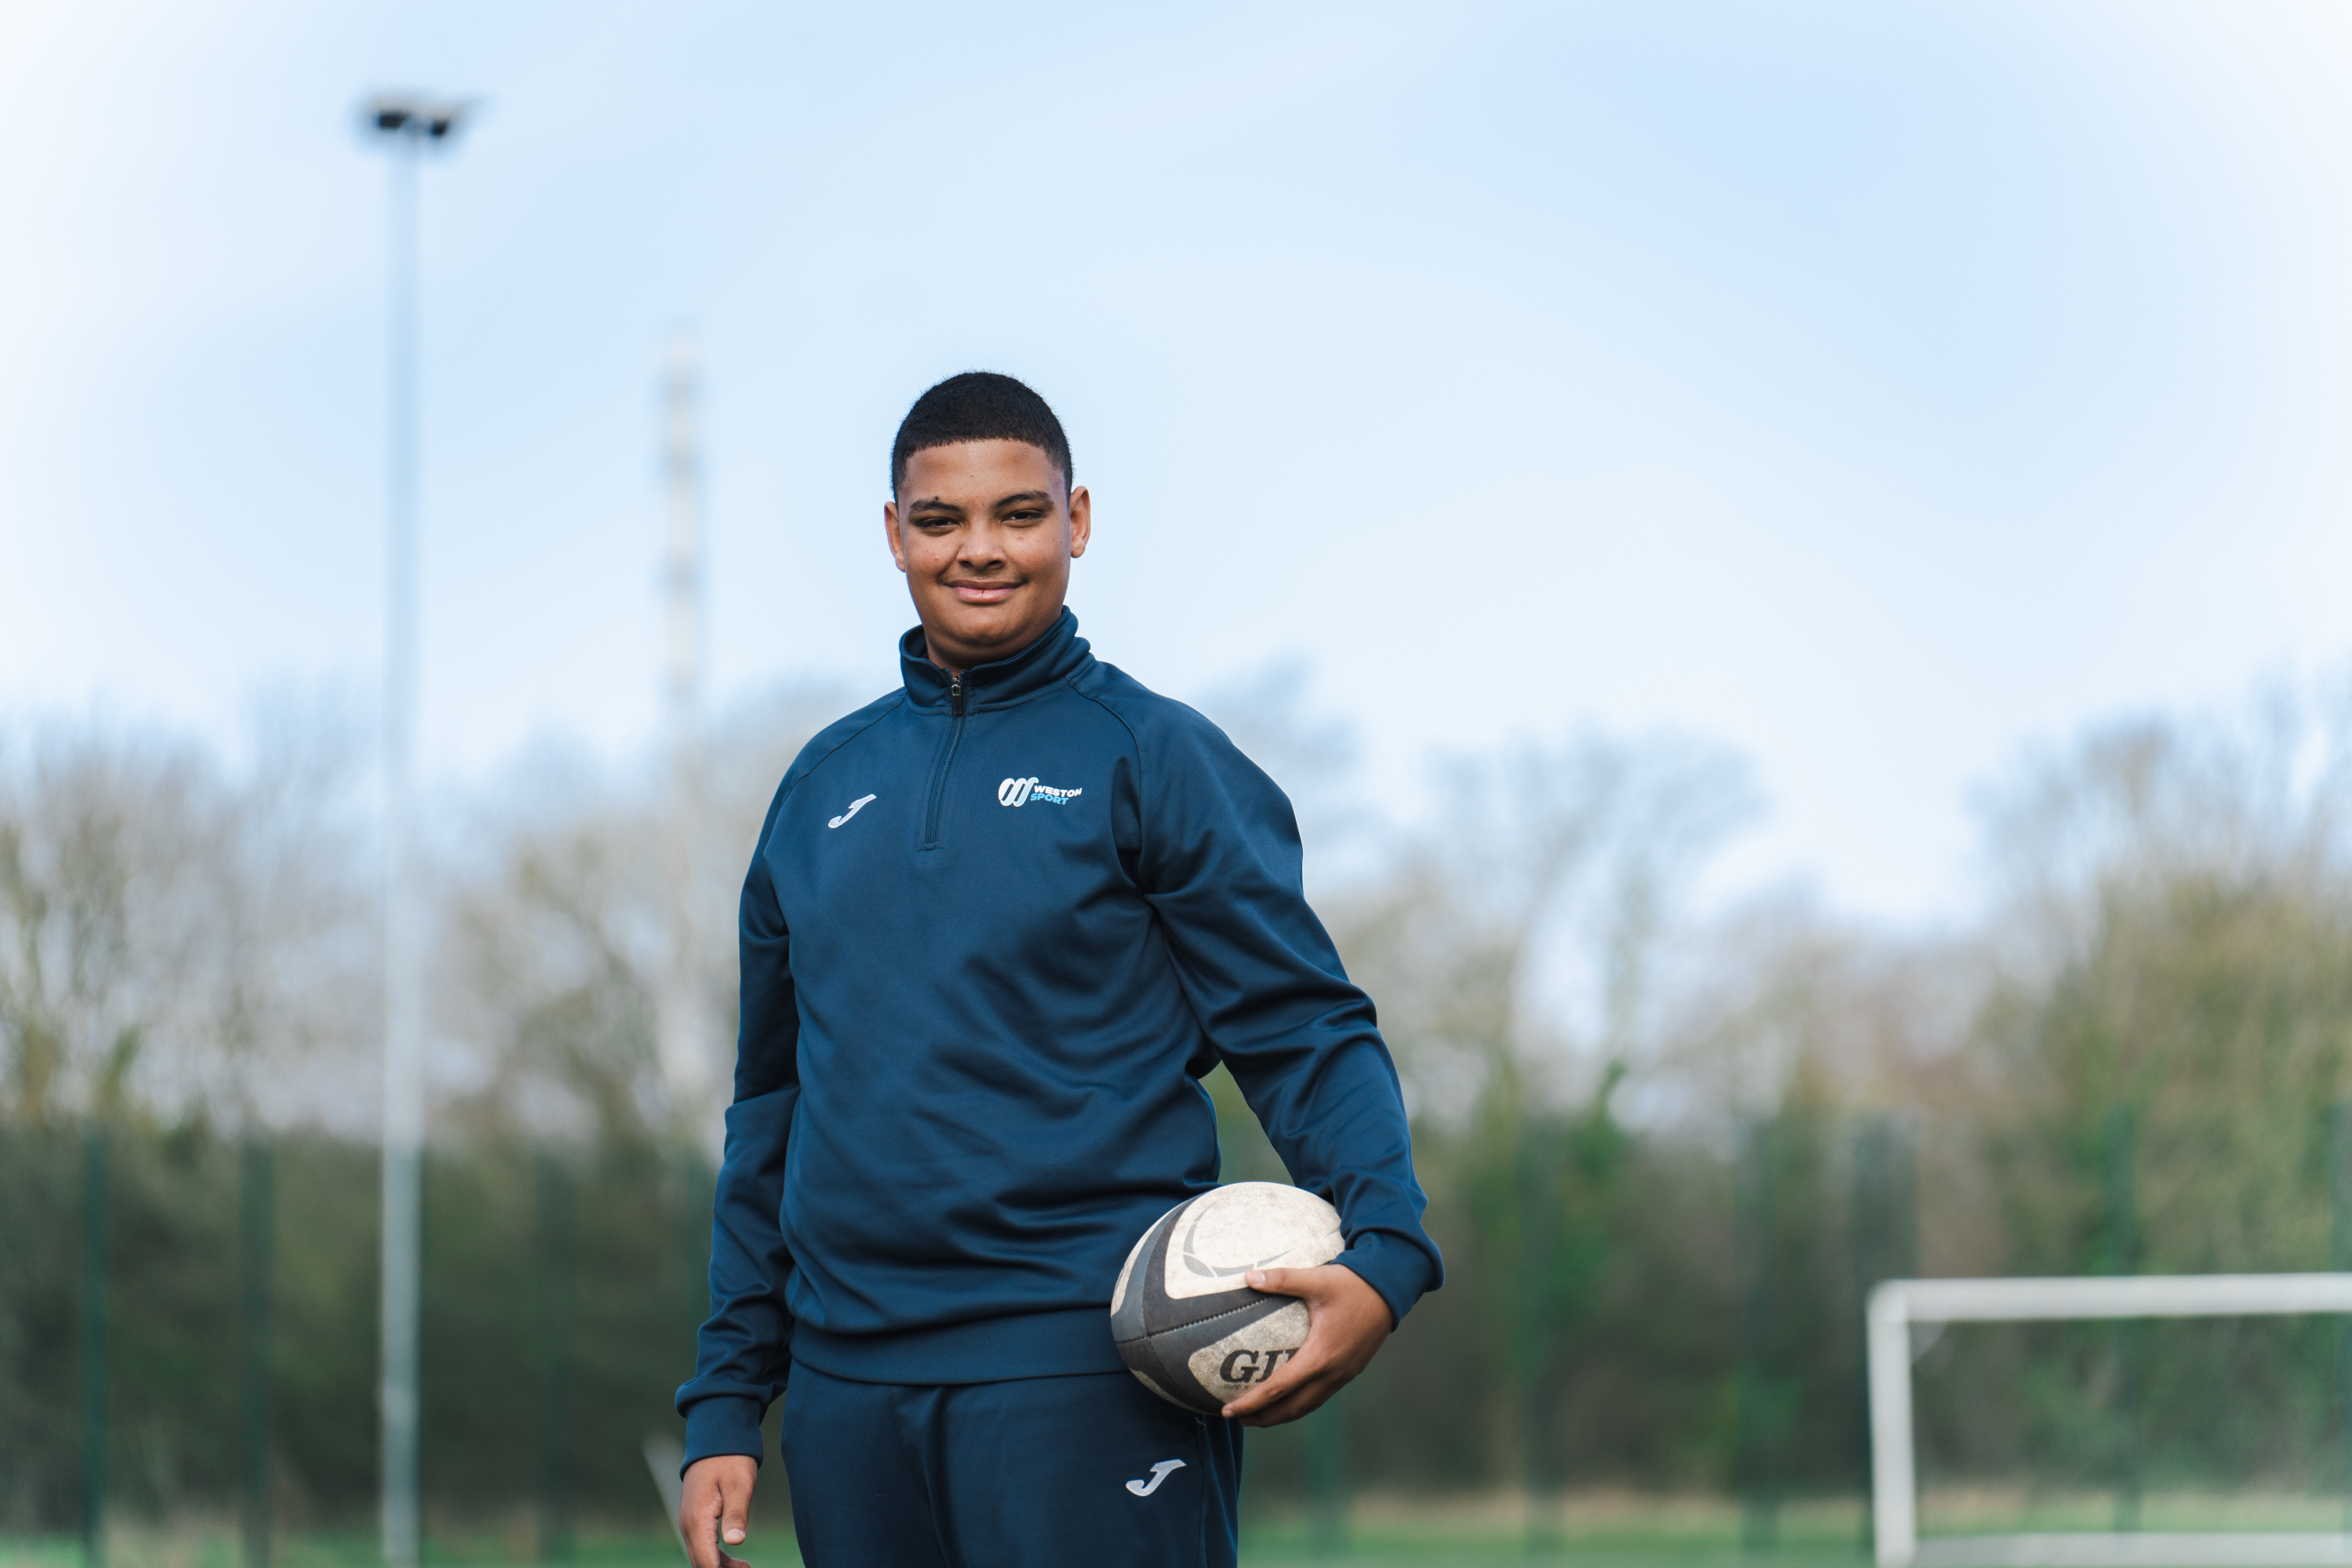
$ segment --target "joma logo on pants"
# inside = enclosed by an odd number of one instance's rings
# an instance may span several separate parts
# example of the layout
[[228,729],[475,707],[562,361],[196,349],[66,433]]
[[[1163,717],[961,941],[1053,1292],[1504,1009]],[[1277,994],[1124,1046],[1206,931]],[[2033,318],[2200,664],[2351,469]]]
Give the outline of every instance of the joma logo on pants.
[[1056,805],[1064,804],[1082,794],[1082,789],[1062,789],[1042,785],[1035,777],[1004,779],[996,793],[1001,805],[1010,808],[1020,808],[1034,800]]
[[1281,1349],[1259,1352],[1244,1348],[1235,1350],[1225,1358],[1220,1368],[1221,1378],[1227,1383],[1246,1384],[1254,1380],[1261,1383],[1268,1381],[1282,1360],[1295,1356],[1297,1351]]

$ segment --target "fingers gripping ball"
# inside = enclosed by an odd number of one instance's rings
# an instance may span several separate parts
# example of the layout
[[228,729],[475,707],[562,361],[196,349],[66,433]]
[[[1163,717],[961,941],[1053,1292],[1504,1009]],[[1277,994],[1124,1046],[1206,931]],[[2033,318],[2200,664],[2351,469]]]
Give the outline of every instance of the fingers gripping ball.
[[1111,1312],[1113,1339],[1128,1368],[1160,1397],[1191,1410],[1213,1415],[1255,1383],[1267,1379],[1306,1343],[1309,1322],[1307,1305],[1297,1299],[1248,1289],[1241,1280],[1253,1268],[1310,1268],[1329,1262],[1344,1249],[1339,1213],[1313,1193],[1278,1184],[1253,1182],[1220,1186],[1169,1211],[1149,1229],[1131,1250],[1115,1286]]

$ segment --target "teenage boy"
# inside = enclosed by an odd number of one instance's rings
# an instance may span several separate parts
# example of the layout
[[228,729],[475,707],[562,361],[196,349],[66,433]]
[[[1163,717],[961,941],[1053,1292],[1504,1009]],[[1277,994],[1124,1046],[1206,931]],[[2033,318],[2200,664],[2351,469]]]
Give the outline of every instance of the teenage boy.
[[[1061,425],[1041,397],[1011,377],[971,372],[924,392],[897,433],[884,532],[921,622],[900,641],[903,686],[816,735],[788,770],[766,818],[741,897],[740,1046],[715,1208],[710,1316],[678,1403],[689,1434],[680,1522],[696,1568],[728,1568],[746,1534],[767,1406],[784,1396],[782,1444],[800,1549],[816,1568],[1150,1568],[1234,1563],[1242,1427],[1298,1419],[1359,1374],[1417,1298],[1442,1281],[1442,1260],[1425,1233],[1397,1078],[1373,1015],[1302,895],[1300,842],[1286,798],[1210,723],[1093,657],[1063,601],[1092,520]],[[1163,1403],[1124,1370],[1108,1332],[1108,1296],[1129,1249],[1159,1215],[1218,1181],[1215,1117],[1199,1078],[1226,1064],[1297,1183],[1336,1203],[1347,1247],[1334,1265],[1250,1273],[1249,1286],[1305,1300],[1311,1327],[1299,1354],[1213,1419]]]

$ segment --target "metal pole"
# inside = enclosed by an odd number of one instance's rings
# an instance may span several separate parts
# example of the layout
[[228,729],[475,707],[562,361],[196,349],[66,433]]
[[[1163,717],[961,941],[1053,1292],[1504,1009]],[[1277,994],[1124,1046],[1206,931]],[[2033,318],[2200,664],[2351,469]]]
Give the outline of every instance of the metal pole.
[[418,643],[417,141],[411,136],[393,138],[388,183],[387,572],[385,705],[384,1049],[381,1302],[382,1549],[390,1568],[415,1568],[418,1561],[418,1364],[423,1131],[421,935],[415,897],[411,802]]
[[1522,1544],[1530,1554],[1553,1549],[1560,1534],[1554,1459],[1557,1390],[1553,1387],[1554,1316],[1559,1307],[1552,1280],[1560,1216],[1555,1199],[1561,1161],[1561,1141],[1553,1119],[1523,1113],[1519,1129],[1517,1184],[1519,1218],[1517,1378],[1520,1437],[1521,1479],[1526,1497]]
[[385,775],[383,1176],[380,1419],[383,1552],[390,1568],[415,1568],[420,1551],[418,1487],[420,1279],[425,1121],[423,967],[424,925],[418,897],[412,794],[418,672],[420,375],[418,165],[428,145],[446,142],[471,113],[471,103],[408,92],[379,94],[361,106],[362,124],[389,143],[387,256],[386,650],[383,754]]
[[673,745],[680,739],[675,727],[693,726],[700,697],[702,632],[700,383],[696,351],[691,337],[680,330],[669,343],[664,374],[664,472],[666,497],[664,584],[667,613],[665,693],[667,717],[674,727]]
[[271,1305],[274,1241],[274,1164],[270,1146],[257,1134],[248,1136],[240,1150],[239,1224],[242,1316],[243,1428],[242,1433],[242,1530],[245,1568],[269,1568],[272,1542],[272,1517],[269,1476],[272,1341]]
[[699,981],[693,900],[701,807],[699,720],[703,632],[702,514],[699,377],[692,340],[681,331],[670,343],[663,380],[663,458],[666,500],[663,582],[666,613],[664,703],[670,763],[670,799],[666,827],[666,875],[670,954],[658,1004],[659,1058],[673,1107],[698,1124],[709,1109],[711,1071]]
[[700,1149],[689,1145],[680,1148],[673,1156],[671,1166],[681,1223],[672,1225],[673,1268],[677,1282],[677,1310],[679,1326],[695,1330],[706,1320],[711,1306],[709,1275],[709,1249],[713,1221],[715,1179]]
[[1737,1181],[1738,1218],[1735,1247],[1740,1281],[1739,1372],[1737,1388],[1737,1437],[1741,1474],[1743,1551],[1769,1550],[1776,1544],[1779,1504],[1774,1447],[1778,1435],[1773,1311],[1774,1155],[1777,1118],[1756,1117],[1743,1126]]
[[[1898,1275],[1890,1267],[1889,1216],[1886,1194],[1893,1162],[1891,1117],[1872,1114],[1855,1124],[1852,1151],[1852,1197],[1849,1218],[1862,1337],[1860,1358],[1863,1376],[1859,1469],[1864,1497],[1869,1497],[1872,1463],[1868,1377],[1869,1334],[1868,1297],[1876,1285]],[[1861,1525],[1863,1550],[1874,1555],[1874,1520],[1866,1508]]]
[[572,1555],[571,1379],[572,1331],[576,1314],[576,1201],[571,1172],[554,1153],[541,1148],[533,1155],[535,1267],[532,1284],[536,1306],[539,1388],[537,1559],[548,1563],[569,1562]]
[[1349,1506],[1344,1417],[1337,1396],[1307,1417],[1312,1549],[1319,1559],[1344,1555],[1349,1546]]
[[107,1139],[104,1128],[93,1122],[84,1132],[84,1268],[82,1313],[82,1449],[81,1541],[84,1568],[103,1568],[105,1558],[104,1519],[108,1457],[107,1390]]
[[[2332,1267],[2339,1272],[2352,1272],[2352,1103],[2339,1102],[2331,1106],[2328,1117],[2328,1167],[2330,1176]],[[2352,1314],[2341,1314],[2335,1319],[2337,1410],[2346,1531],[2352,1534]]]
[[[2115,1375],[2116,1500],[2115,1528],[2120,1533],[2139,1529],[2142,1485],[2138,1452],[2137,1322],[2125,1318],[2110,1326],[2110,1352]],[[2135,1184],[2135,1129],[2133,1111],[2126,1105],[2111,1109],[2103,1127],[2108,1273],[2131,1276],[2138,1270]]]

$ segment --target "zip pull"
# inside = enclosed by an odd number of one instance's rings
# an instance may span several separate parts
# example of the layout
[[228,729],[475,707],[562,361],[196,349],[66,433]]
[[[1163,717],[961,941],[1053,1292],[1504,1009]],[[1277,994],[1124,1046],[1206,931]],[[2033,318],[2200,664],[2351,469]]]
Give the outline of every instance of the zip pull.
[[950,689],[951,714],[955,716],[963,716],[965,698],[962,674],[954,673],[951,676]]

